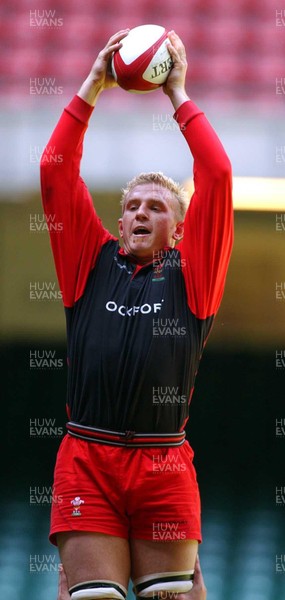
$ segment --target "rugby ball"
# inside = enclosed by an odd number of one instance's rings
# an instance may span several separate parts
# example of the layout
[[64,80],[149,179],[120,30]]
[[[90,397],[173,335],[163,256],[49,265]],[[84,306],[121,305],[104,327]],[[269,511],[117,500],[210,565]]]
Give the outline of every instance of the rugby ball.
[[112,73],[119,86],[130,92],[139,93],[145,93],[153,91],[159,88],[165,82],[172,67],[173,62],[166,44],[168,33],[164,27],[157,25],[149,24],[151,25],[142,25],[131,29],[129,33],[122,41],[122,47],[117,51],[113,55],[111,63]]

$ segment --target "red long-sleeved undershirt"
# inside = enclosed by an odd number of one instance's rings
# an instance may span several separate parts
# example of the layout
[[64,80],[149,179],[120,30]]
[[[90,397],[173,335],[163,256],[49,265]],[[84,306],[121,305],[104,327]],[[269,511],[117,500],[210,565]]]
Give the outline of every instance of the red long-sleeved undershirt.
[[[184,239],[176,246],[181,253],[188,303],[191,310],[198,318],[203,319],[216,313],[221,302],[233,239],[233,222],[231,172],[230,162],[217,135],[204,115],[192,101],[187,101],[180,106],[174,116],[178,123],[194,158],[194,183],[195,189],[185,219]],[[62,231],[50,231],[51,241],[60,288],[63,293],[64,306],[71,307],[83,294],[89,273],[94,266],[102,245],[110,239],[115,239],[103,226],[95,211],[90,193],[80,175],[80,165],[83,149],[83,140],[93,108],[76,95],[63,113],[44,151],[41,161],[41,181],[44,210],[47,218],[62,225]],[[58,162],[50,162],[50,148],[54,155],[62,159]]]

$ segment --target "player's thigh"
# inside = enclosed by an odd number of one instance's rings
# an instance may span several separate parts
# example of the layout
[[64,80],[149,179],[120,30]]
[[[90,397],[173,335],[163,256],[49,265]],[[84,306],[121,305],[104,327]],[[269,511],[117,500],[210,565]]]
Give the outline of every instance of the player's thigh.
[[108,580],[113,581],[127,588],[130,575],[130,552],[128,540],[119,537],[98,533],[90,532],[76,532],[64,532],[57,534],[57,540],[60,556],[67,578],[69,588],[85,581]]
[[131,576],[133,580],[149,574],[177,571],[183,571],[194,570],[198,547],[198,542],[194,540],[166,541],[154,541],[133,539],[130,540],[131,562]]

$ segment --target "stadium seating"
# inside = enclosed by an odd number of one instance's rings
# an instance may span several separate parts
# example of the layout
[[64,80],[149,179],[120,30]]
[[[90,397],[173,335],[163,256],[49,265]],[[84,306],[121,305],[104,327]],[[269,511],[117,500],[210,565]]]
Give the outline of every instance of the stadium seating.
[[16,84],[23,101],[29,104],[30,98],[24,91],[31,77],[54,77],[64,89],[71,89],[74,82],[81,81],[99,50],[113,32],[125,27],[133,27],[143,23],[157,22],[177,31],[188,49],[189,67],[188,78],[195,97],[207,92],[218,101],[250,97],[252,101],[265,100],[272,106],[275,99],[272,89],[273,81],[283,75],[282,67],[285,47],[285,10],[273,6],[271,0],[241,0],[236,3],[230,3],[226,0],[181,0],[174,10],[171,0],[158,1],[148,0],[117,0],[116,4],[101,0],[86,0],[83,5],[76,0],[57,0],[55,10],[47,0],[42,0],[39,8],[33,8],[28,0],[6,0],[1,9],[1,22],[0,27],[1,45],[0,73],[2,102],[9,102],[10,91]]

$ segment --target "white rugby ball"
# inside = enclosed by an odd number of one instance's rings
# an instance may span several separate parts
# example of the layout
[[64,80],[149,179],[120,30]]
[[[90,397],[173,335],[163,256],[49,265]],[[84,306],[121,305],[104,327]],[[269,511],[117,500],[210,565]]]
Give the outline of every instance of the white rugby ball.
[[157,25],[149,24],[151,25],[142,25],[131,29],[129,33],[122,41],[122,47],[113,54],[111,65],[113,75],[119,86],[130,92],[139,93],[144,93],[152,91],[160,87],[165,82],[172,67],[173,62],[166,44],[168,33],[164,27]]

